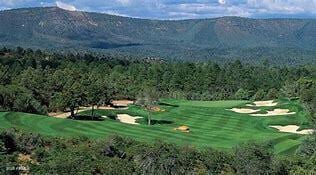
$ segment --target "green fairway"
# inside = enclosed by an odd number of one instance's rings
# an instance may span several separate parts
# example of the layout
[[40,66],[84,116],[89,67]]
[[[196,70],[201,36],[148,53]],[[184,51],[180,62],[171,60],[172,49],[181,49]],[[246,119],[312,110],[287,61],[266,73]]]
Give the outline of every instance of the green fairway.
[[[200,148],[207,147],[212,147],[220,149],[228,149],[247,141],[271,141],[275,146],[275,152],[282,154],[292,152],[298,147],[302,140],[303,136],[295,134],[285,133],[281,133],[274,129],[267,127],[271,124],[276,125],[281,125],[296,124],[303,128],[309,126],[307,117],[298,101],[279,100],[279,105],[272,107],[264,107],[259,109],[268,110],[278,108],[285,108],[296,112],[296,114],[287,116],[253,117],[247,114],[241,114],[226,110],[235,107],[243,107],[248,101],[193,101],[168,99],[163,101],[164,103],[159,106],[167,111],[163,112],[154,112],[152,116],[154,123],[167,123],[165,124],[157,124],[150,126],[146,125],[147,112],[137,106],[132,106],[127,110],[96,110],[97,114],[109,116],[119,113],[145,117],[137,121],[142,125],[135,125],[125,124],[115,120],[109,119],[102,121],[76,121],[68,119],[61,119],[39,115],[11,112],[4,112],[0,113],[0,128],[3,129],[13,127],[24,129],[28,131],[39,133],[44,135],[69,137],[81,135],[91,138],[102,138],[112,134],[117,134],[144,141],[153,141],[157,139],[182,145],[193,145]],[[182,133],[173,129],[181,125],[185,125],[190,127],[190,133]],[[90,113],[90,111],[86,111],[83,113]]]

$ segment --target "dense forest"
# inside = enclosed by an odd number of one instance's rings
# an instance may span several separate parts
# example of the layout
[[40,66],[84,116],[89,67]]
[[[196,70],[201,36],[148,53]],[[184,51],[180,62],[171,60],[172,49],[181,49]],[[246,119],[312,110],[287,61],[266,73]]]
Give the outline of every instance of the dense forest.
[[147,93],[153,92],[162,98],[180,98],[192,100],[218,100],[235,99],[252,100],[272,99],[280,97],[299,98],[311,110],[315,110],[315,85],[315,77],[316,73],[315,66],[311,65],[297,67],[277,66],[270,66],[268,60],[257,66],[244,64],[239,61],[220,65],[212,62],[199,63],[185,62],[169,62],[158,59],[137,59],[115,58],[108,56],[94,56],[90,54],[80,55],[48,53],[19,48],[12,50],[4,48],[0,50],[0,106],[3,110],[20,111],[44,114],[48,112],[76,108],[82,105],[94,105],[107,104],[114,99],[136,99]]
[[[299,99],[315,120],[316,98],[316,72],[315,65],[308,65],[296,67],[281,66],[271,66],[267,60],[260,65],[251,65],[236,61],[230,63],[218,64],[211,62],[192,63],[192,62],[169,61],[148,58],[144,59],[140,58],[131,59],[107,56],[95,56],[91,54],[78,55],[68,54],[47,53],[39,50],[23,49],[19,47],[15,49],[0,48],[0,111],[15,111],[45,114],[52,111],[74,110],[80,106],[99,105],[109,104],[113,99],[137,99],[147,94],[154,94],[160,98],[174,98],[196,100],[217,100],[236,99],[253,100],[272,99],[283,97]],[[110,137],[104,140],[92,140],[83,137],[70,139],[46,137],[17,130],[12,129],[1,132],[0,137],[0,162],[7,167],[15,167],[20,165],[29,166],[32,174],[75,174],[79,171],[83,174],[313,174],[316,170],[316,134],[306,137],[303,143],[295,154],[290,156],[280,156],[273,153],[270,143],[247,143],[237,146],[231,151],[221,151],[210,149],[201,150],[186,146],[182,147],[160,141],[156,143],[145,143],[117,136]],[[6,169],[1,166],[0,174],[5,173]]]

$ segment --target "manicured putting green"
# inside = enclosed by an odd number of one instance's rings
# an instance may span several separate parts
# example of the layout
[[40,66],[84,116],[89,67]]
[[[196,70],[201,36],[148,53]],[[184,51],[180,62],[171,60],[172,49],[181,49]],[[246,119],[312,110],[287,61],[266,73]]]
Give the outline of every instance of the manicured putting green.
[[[244,106],[248,101],[189,101],[185,100],[165,99],[160,107],[166,110],[165,112],[154,112],[152,115],[153,123],[159,123],[151,126],[146,125],[147,112],[141,108],[136,106],[132,106],[127,110],[95,110],[98,115],[115,115],[119,113],[145,117],[137,121],[142,125],[131,125],[122,123],[111,119],[107,119],[103,121],[78,121],[67,119],[63,119],[31,114],[12,112],[4,112],[0,113],[0,129],[15,127],[38,133],[45,135],[70,137],[75,136],[86,136],[90,138],[103,138],[109,135],[117,134],[143,141],[153,141],[159,139],[168,142],[175,143],[181,145],[193,145],[200,148],[207,147],[211,147],[221,149],[229,149],[241,143],[249,141],[271,141],[275,146],[276,153],[285,154],[295,151],[300,144],[303,136],[289,133],[281,133],[274,129],[267,127],[270,125],[283,125],[294,124],[304,127],[308,126],[308,119],[298,101],[279,100],[279,105],[272,107],[265,107],[261,110],[267,110],[275,108],[286,108],[296,112],[296,114],[288,116],[254,117],[244,114],[236,113],[225,109]],[[185,125],[190,127],[190,133],[182,133],[173,129],[181,125]],[[90,111],[86,111],[83,113],[90,113]]]

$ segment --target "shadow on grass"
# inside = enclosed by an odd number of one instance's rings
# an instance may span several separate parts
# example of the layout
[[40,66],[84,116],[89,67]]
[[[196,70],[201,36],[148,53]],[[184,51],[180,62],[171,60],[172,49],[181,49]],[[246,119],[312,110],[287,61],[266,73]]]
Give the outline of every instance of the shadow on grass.
[[107,118],[114,120],[117,120],[117,116],[114,114],[110,114],[112,115],[108,115]]
[[[96,115],[97,116],[87,115],[75,115],[74,120],[78,120],[91,121],[102,121],[105,119],[100,116]],[[73,118],[69,117],[67,118],[71,119]]]
[[163,120],[151,120],[151,125],[160,125],[171,124],[175,123],[173,121]]
[[178,107],[180,106],[178,105],[173,104],[162,102],[160,102],[159,105],[164,106]]

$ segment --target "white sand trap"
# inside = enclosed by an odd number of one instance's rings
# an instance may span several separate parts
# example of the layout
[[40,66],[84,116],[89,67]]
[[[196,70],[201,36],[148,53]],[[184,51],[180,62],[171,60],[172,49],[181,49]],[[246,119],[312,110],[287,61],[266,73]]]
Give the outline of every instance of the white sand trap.
[[136,123],[136,119],[143,118],[141,117],[136,116],[134,117],[127,114],[117,114],[118,121],[119,120],[121,121],[119,122],[130,124],[139,125],[139,123]]
[[255,109],[241,108],[233,108],[229,110],[236,112],[237,113],[239,113],[248,114],[258,112],[260,111],[260,109],[254,110]]
[[100,106],[96,109],[107,110],[127,110],[128,108],[129,107],[124,107],[116,108],[109,106]]
[[287,109],[275,109],[272,111],[267,111],[267,113],[265,114],[249,114],[252,116],[273,116],[288,115],[292,115],[296,113],[297,112],[288,112],[291,110]]
[[251,106],[264,107],[270,107],[275,106],[279,103],[275,102],[274,104],[273,100],[268,100],[270,101],[258,101],[252,102],[256,105],[248,104],[247,105],[247,106]]
[[294,125],[280,126],[276,125],[278,126],[269,126],[269,127],[277,129],[281,132],[293,133],[298,134],[311,134],[316,130],[310,129],[306,129],[298,131],[299,127],[300,126]]
[[126,100],[114,100],[111,102],[113,106],[120,106],[127,107],[129,105],[134,104],[134,101]]

